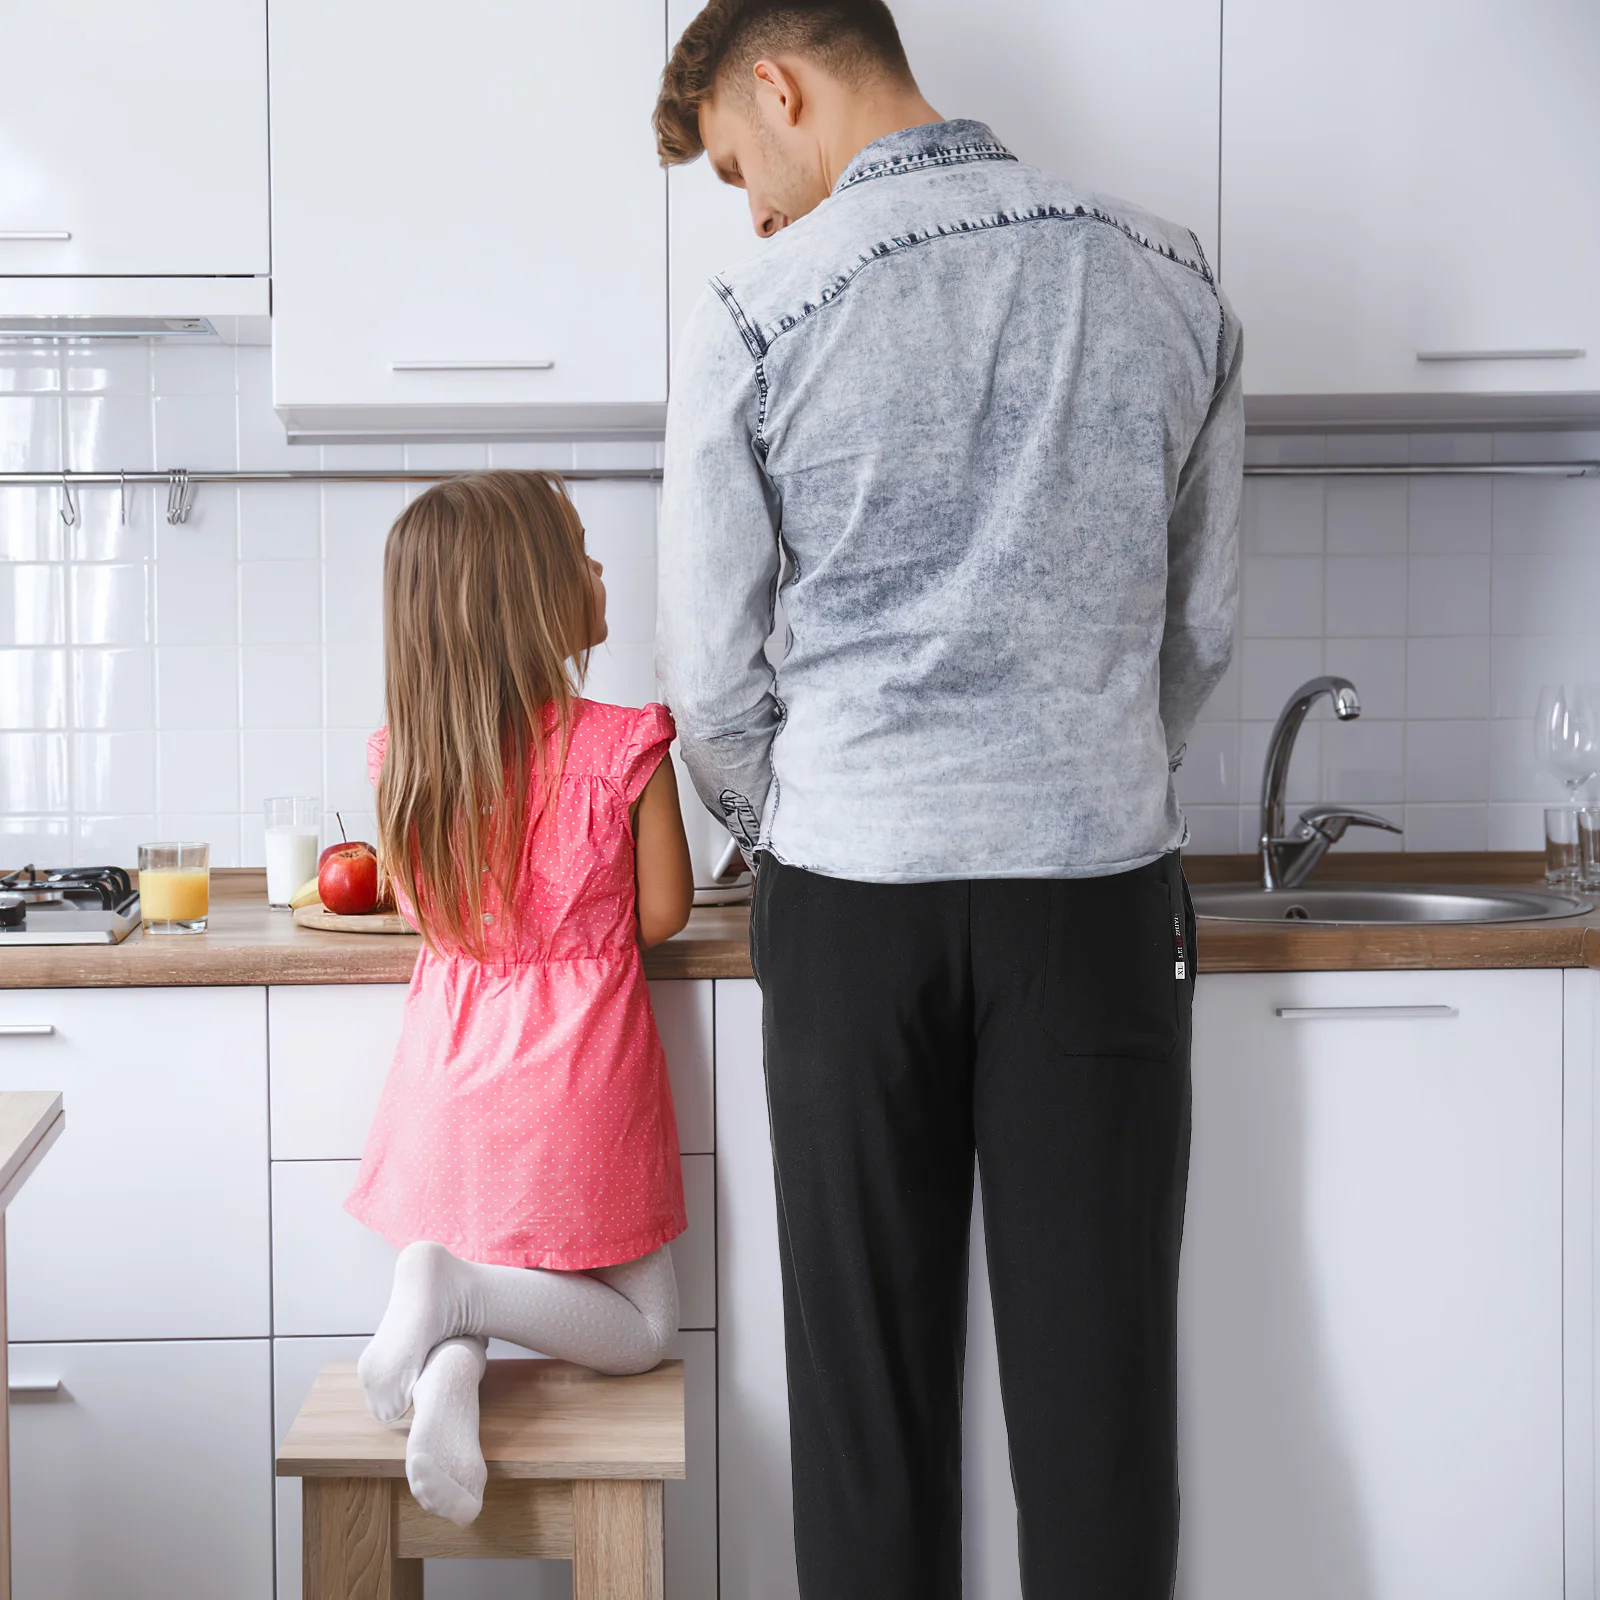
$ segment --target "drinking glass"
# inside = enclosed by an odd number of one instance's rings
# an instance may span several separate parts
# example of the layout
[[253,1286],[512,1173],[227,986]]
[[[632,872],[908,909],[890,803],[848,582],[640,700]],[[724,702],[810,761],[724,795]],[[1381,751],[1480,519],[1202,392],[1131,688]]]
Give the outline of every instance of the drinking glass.
[[209,901],[209,844],[192,842],[157,842],[138,845],[138,862],[142,928],[145,934],[203,933],[208,925]]
[[1582,886],[1590,891],[1600,889],[1600,806],[1583,806],[1578,813],[1578,830],[1580,861],[1580,875]]
[[275,907],[287,907],[294,894],[318,873],[318,827],[319,805],[315,797],[271,797],[264,802],[264,841],[268,904]]
[[1600,695],[1591,684],[1546,684],[1541,689],[1535,724],[1535,753],[1540,765],[1560,779],[1572,796],[1600,770]]

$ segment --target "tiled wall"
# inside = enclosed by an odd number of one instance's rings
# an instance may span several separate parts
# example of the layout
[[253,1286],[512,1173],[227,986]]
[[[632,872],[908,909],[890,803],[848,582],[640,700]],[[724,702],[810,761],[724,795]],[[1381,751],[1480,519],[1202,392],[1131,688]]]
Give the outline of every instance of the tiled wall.
[[[1351,830],[1342,848],[1427,850],[1540,849],[1543,807],[1566,793],[1534,760],[1533,718],[1541,682],[1578,677],[1600,682],[1600,478],[1247,479],[1239,631],[1233,665],[1205,712],[1179,777],[1196,851],[1252,851],[1257,837],[1262,766],[1272,723],[1294,686],[1320,672],[1340,673],[1356,683],[1364,710],[1358,722],[1337,724],[1323,705],[1303,730],[1290,776],[1290,803],[1345,802],[1378,812],[1405,826],[1404,839],[1366,828]],[[1249,458],[1259,462],[1567,460],[1600,458],[1600,433],[1252,437]]]
[[[260,861],[260,801],[272,794],[313,793],[371,837],[363,742],[381,716],[379,565],[384,535],[406,492],[398,485],[201,487],[188,525],[165,524],[165,489],[129,491],[126,524],[115,491],[83,490],[77,527],[63,527],[56,490],[0,490],[0,861],[127,861],[141,838],[207,838],[219,865]],[[1262,760],[1272,721],[1293,686],[1324,670],[1354,679],[1366,710],[1359,723],[1338,726],[1322,712],[1305,726],[1291,778],[1290,801],[1343,800],[1403,822],[1410,849],[1539,848],[1541,805],[1561,792],[1533,761],[1532,714],[1541,680],[1600,676],[1600,480],[1329,478],[1248,481],[1239,641],[1234,665],[1207,709],[1180,777],[1196,850],[1252,849]],[[267,349],[108,344],[7,352],[0,360],[0,469],[276,466],[652,465],[653,446],[288,447],[270,409]],[[612,640],[595,657],[589,692],[632,704],[652,697],[655,489],[614,483],[574,486],[593,549],[607,565]],[[1252,459],[1294,461],[1600,458],[1600,434],[1253,438]],[[1356,830],[1350,848],[1400,847],[1392,836]]]
[[[382,716],[379,578],[384,537],[407,492],[401,485],[200,486],[188,524],[167,525],[164,488],[130,490],[124,524],[117,490],[81,490],[77,526],[63,526],[57,490],[0,489],[0,862],[130,862],[139,840],[180,837],[209,840],[218,866],[261,862],[261,803],[267,795],[312,794],[342,814],[352,837],[373,836],[363,744]],[[268,349],[108,343],[0,355],[0,469],[290,467],[653,466],[653,445],[288,447],[271,408]],[[611,640],[595,654],[588,688],[598,698],[637,704],[653,697],[654,486],[597,482],[573,486],[593,552],[606,564]]]

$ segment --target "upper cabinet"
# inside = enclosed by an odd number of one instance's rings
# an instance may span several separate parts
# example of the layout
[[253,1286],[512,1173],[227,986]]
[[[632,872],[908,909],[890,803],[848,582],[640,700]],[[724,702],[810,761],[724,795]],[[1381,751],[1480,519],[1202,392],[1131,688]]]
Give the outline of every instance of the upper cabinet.
[[264,0],[154,0],[135,6],[120,0],[50,0],[6,5],[4,21],[5,85],[0,95],[0,278],[254,276],[269,270],[266,13]]
[[1263,421],[1438,420],[1592,413],[1600,396],[1600,208],[1594,201],[1600,110],[1593,65],[1600,52],[1600,7],[1587,0],[1404,0],[1350,0],[1333,7],[1296,0],[1228,0],[1225,16],[1222,135],[1222,281],[1245,326],[1247,407]]
[[667,390],[666,180],[657,163],[649,120],[665,52],[662,0],[459,0],[444,8],[423,0],[274,0],[271,10],[275,404],[292,437],[355,437],[402,433],[612,435],[659,432]]
[[[1129,0],[1111,7],[1094,0],[989,0],[980,8],[965,0],[893,0],[894,15],[920,88],[943,117],[983,120],[1024,161],[1147,209],[1195,231],[1213,260],[1217,236],[1220,0]],[[675,338],[708,279],[718,270],[760,249],[743,193],[720,185],[703,159],[671,173],[671,320]],[[669,47],[700,8],[700,0],[668,0]]]

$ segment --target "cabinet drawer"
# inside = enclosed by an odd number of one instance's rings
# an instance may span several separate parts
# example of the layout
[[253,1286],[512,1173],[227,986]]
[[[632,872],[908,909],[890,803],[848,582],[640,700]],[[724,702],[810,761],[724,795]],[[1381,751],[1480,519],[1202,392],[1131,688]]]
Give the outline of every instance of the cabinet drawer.
[[66,1129],[7,1213],[11,1331],[14,1340],[264,1337],[269,1331],[269,1294],[265,1002],[260,988],[0,991],[0,1024],[48,1024],[54,1031],[42,1037],[0,1037],[0,1089],[51,1089],[63,1091]]
[[[717,1594],[716,1423],[715,1333],[707,1330],[680,1333],[667,1352],[685,1362],[685,1433],[687,1476],[665,1486],[665,1600],[714,1600]],[[570,1570],[555,1562],[451,1561],[428,1563],[424,1579],[429,1600],[475,1600],[514,1595],[521,1600],[559,1600],[570,1595]],[[281,1442],[321,1366],[328,1361],[355,1361],[366,1343],[363,1338],[281,1338],[274,1341],[274,1440]],[[278,1600],[301,1600],[301,1495],[299,1479],[277,1479]],[[522,1352],[495,1345],[491,1358],[514,1357]]]
[[[355,1181],[358,1161],[274,1162],[272,1167],[274,1331],[281,1336],[369,1334],[375,1329],[390,1296],[394,1251],[379,1237],[344,1212],[342,1202]],[[691,1156],[682,1159],[689,1229],[672,1247],[680,1292],[681,1325],[689,1329],[715,1326],[713,1157]]]
[[[386,984],[276,987],[269,990],[272,1152],[274,1160],[339,1160],[360,1158],[400,1032],[407,986]],[[675,980],[650,984],[651,998],[668,1063],[683,1152],[700,1153],[713,1149],[711,982]]]
[[18,1600],[169,1600],[181,1596],[270,1600],[272,1566],[271,1383],[267,1340],[30,1344],[10,1348],[12,1385],[60,1382],[55,1391],[13,1394],[11,1409],[14,1584]]

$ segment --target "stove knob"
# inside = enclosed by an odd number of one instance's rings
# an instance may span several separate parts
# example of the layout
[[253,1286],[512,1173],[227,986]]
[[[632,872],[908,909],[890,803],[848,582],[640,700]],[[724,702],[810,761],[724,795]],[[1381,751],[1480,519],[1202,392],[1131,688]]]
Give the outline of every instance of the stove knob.
[[0,893],[0,929],[22,928],[25,924],[27,903],[22,895]]

